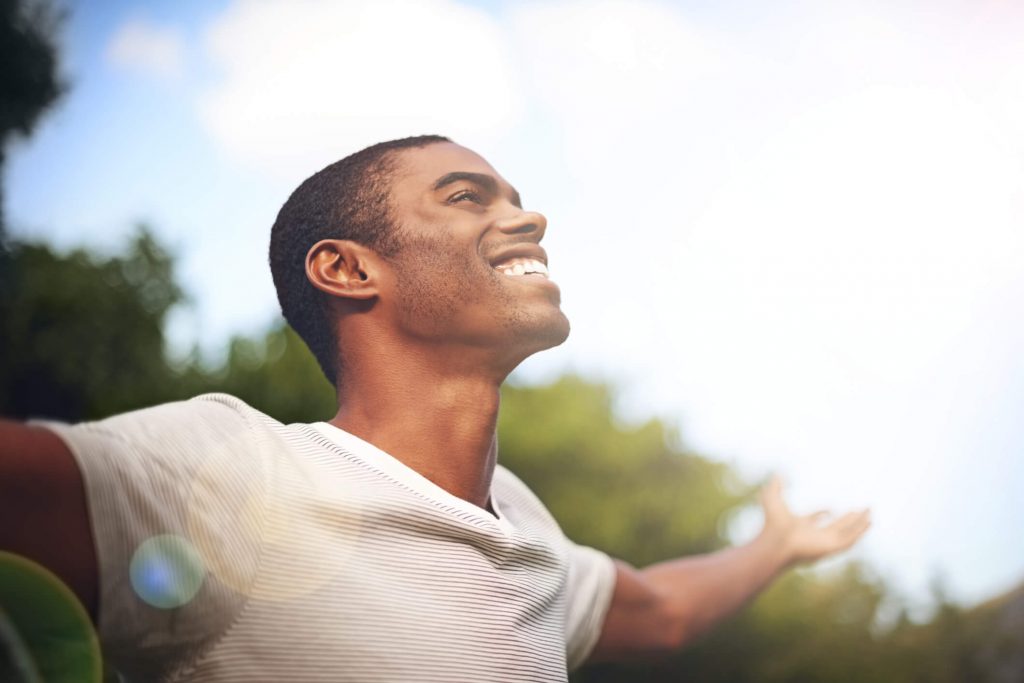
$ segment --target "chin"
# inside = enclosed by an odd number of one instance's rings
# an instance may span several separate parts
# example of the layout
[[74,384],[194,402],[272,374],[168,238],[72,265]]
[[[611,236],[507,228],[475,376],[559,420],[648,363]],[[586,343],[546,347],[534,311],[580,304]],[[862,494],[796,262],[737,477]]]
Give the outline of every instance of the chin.
[[559,346],[566,341],[570,332],[570,324],[567,317],[559,309],[554,315],[546,316],[544,320],[537,320],[535,325],[520,325],[521,336],[519,340],[525,348],[526,352],[523,358],[538,352]]
[[533,334],[520,336],[511,344],[507,344],[499,356],[503,359],[497,362],[506,377],[525,360],[537,353],[559,346],[569,337],[569,325],[568,320],[563,318],[561,324],[547,326],[542,329],[533,329]]
[[560,345],[566,341],[571,331],[571,327],[568,319],[563,313],[559,312],[560,319],[556,330],[554,330],[552,335],[553,343],[547,348],[551,348]]

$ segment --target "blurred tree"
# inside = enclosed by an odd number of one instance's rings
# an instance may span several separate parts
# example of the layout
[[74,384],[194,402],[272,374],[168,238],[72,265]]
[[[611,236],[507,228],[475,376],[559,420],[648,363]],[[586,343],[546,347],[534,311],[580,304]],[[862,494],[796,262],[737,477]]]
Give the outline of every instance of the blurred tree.
[[141,228],[125,255],[101,258],[80,249],[63,256],[40,244],[12,243],[4,266],[9,289],[0,301],[0,413],[15,417],[40,416],[70,420],[95,418],[179,396],[181,388],[165,359],[163,324],[168,310],[182,299],[182,293],[173,277],[173,259],[145,228]]
[[872,626],[875,620],[878,606],[887,591],[883,584],[858,565],[850,564],[829,575],[800,569],[783,576],[745,611],[680,654],[670,665],[676,671],[698,672],[691,680],[700,681],[728,680],[757,682],[812,681],[826,683],[896,680],[887,677],[885,644],[874,636]]
[[215,391],[228,393],[243,398],[246,402],[285,423],[327,420],[334,416],[337,406],[334,388],[325,378],[309,349],[293,329],[282,322],[274,326],[259,341],[236,336],[230,343],[228,357],[221,368],[207,369],[195,362],[185,372],[185,384],[193,394]]
[[972,666],[975,670],[982,670],[993,683],[1018,683],[1024,679],[1024,583],[1013,590],[990,600],[965,613],[964,618],[970,630],[968,649],[971,654]]
[[927,623],[915,624],[904,618],[889,636],[892,653],[892,669],[906,672],[905,680],[944,683],[967,681],[982,683],[1019,683],[1024,680],[1024,585],[969,609],[957,605],[950,600],[941,581],[936,581],[933,586],[934,615]]
[[334,393],[303,342],[284,324],[275,325],[262,339],[233,338],[226,361],[218,367],[208,367],[195,355],[186,363],[173,363],[167,357],[163,332],[167,313],[184,299],[173,273],[173,257],[142,226],[125,254],[102,259],[81,249],[62,256],[44,245],[13,242],[6,264],[12,295],[0,298],[0,414],[16,417],[48,417],[71,421],[95,418],[210,391],[223,391],[245,398],[248,402],[283,421],[310,421],[330,418],[335,412]]
[[[58,58],[56,35],[64,15],[48,3],[40,0],[0,0],[0,64],[4,64],[0,72],[0,172],[2,172],[9,143],[17,135],[26,136],[31,133],[41,114],[56,101],[65,88],[58,73]],[[0,248],[2,244],[5,229],[3,217],[3,195],[0,191]]]
[[499,427],[501,462],[511,468],[545,501],[568,535],[582,543],[596,546],[640,566],[686,553],[706,552],[722,547],[727,542],[718,531],[727,516],[750,492],[726,464],[711,462],[680,447],[677,434],[658,419],[636,426],[624,426],[615,418],[611,388],[570,375],[548,386],[527,388],[506,385],[503,391]]

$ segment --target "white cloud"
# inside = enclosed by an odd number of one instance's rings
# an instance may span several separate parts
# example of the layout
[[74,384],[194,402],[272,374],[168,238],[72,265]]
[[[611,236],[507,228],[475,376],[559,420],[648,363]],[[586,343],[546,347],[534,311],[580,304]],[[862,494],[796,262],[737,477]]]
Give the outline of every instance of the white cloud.
[[[1011,152],[988,134],[984,114],[968,101],[937,90],[869,89],[806,112],[792,127],[758,152],[720,191],[692,234],[673,254],[680,268],[678,305],[686,312],[685,322],[705,333],[683,338],[680,350],[703,361],[682,369],[687,382],[706,399],[704,428],[716,432],[715,440],[752,453],[759,441],[806,460],[806,466],[828,462],[813,450],[855,414],[871,425],[869,439],[881,443],[854,460],[831,459],[830,467],[851,471],[870,465],[910,478],[922,465],[890,444],[932,421],[942,420],[951,398],[972,393],[1011,359],[1009,341],[1024,333],[1024,325],[1009,318],[999,330],[985,325],[991,303],[1024,286],[1021,271],[1024,237],[1016,226],[1015,207],[1021,201],[1024,173]],[[912,406],[916,417],[889,419]],[[718,340],[733,339],[724,350]],[[937,450],[950,455],[948,443]]]
[[608,168],[662,156],[673,151],[687,134],[675,135],[676,129],[700,124],[699,109],[716,90],[714,83],[732,69],[735,56],[717,37],[701,29],[667,4],[638,0],[565,1],[517,3],[511,13],[513,32],[524,69],[528,74],[543,112],[560,122],[564,151],[573,172],[596,181],[609,176]]
[[621,0],[604,0],[600,2],[547,2],[516,5],[512,15],[524,60],[537,84],[539,93],[555,112],[567,117],[606,125],[610,120],[634,119],[675,107],[687,99],[687,88],[696,80],[720,72],[722,57],[704,35],[669,7],[656,3]]
[[345,3],[308,0],[297,2],[256,2],[239,0],[222,15],[208,33],[207,47],[223,78],[202,97],[202,115],[212,134],[237,159],[293,183],[316,169],[363,146],[394,137],[435,132],[472,144],[499,138],[517,123],[525,108],[505,35],[488,15],[449,0],[362,0]]
[[111,64],[119,68],[165,79],[175,79],[182,75],[184,64],[184,54],[182,37],[177,30],[171,27],[158,26],[141,20],[132,19],[122,24],[113,35],[105,50],[105,59]]

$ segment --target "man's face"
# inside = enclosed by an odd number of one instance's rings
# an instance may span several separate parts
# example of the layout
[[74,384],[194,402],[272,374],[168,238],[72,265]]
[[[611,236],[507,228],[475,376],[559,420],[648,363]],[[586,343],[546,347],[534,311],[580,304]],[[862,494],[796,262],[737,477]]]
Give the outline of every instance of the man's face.
[[400,332],[422,342],[495,350],[499,360],[515,364],[535,352],[564,342],[570,327],[560,308],[560,290],[546,275],[547,255],[538,244],[545,233],[546,218],[521,207],[518,193],[478,154],[450,142],[401,151],[391,188],[391,200],[400,247],[392,262],[393,270],[381,299],[395,313]]

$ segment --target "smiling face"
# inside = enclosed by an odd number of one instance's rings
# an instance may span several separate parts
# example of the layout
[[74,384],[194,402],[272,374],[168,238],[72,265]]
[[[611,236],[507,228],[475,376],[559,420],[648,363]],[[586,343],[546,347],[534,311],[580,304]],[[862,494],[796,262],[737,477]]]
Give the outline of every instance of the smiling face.
[[534,352],[560,344],[568,336],[569,322],[559,308],[561,292],[547,276],[547,255],[539,245],[547,225],[543,215],[522,209],[518,193],[478,154],[452,143],[441,143],[398,152],[398,165],[389,192],[400,245],[398,254],[390,260],[390,272],[380,293],[380,302],[394,318],[396,330],[410,339],[458,349],[484,349],[494,351],[497,362],[514,366]]

